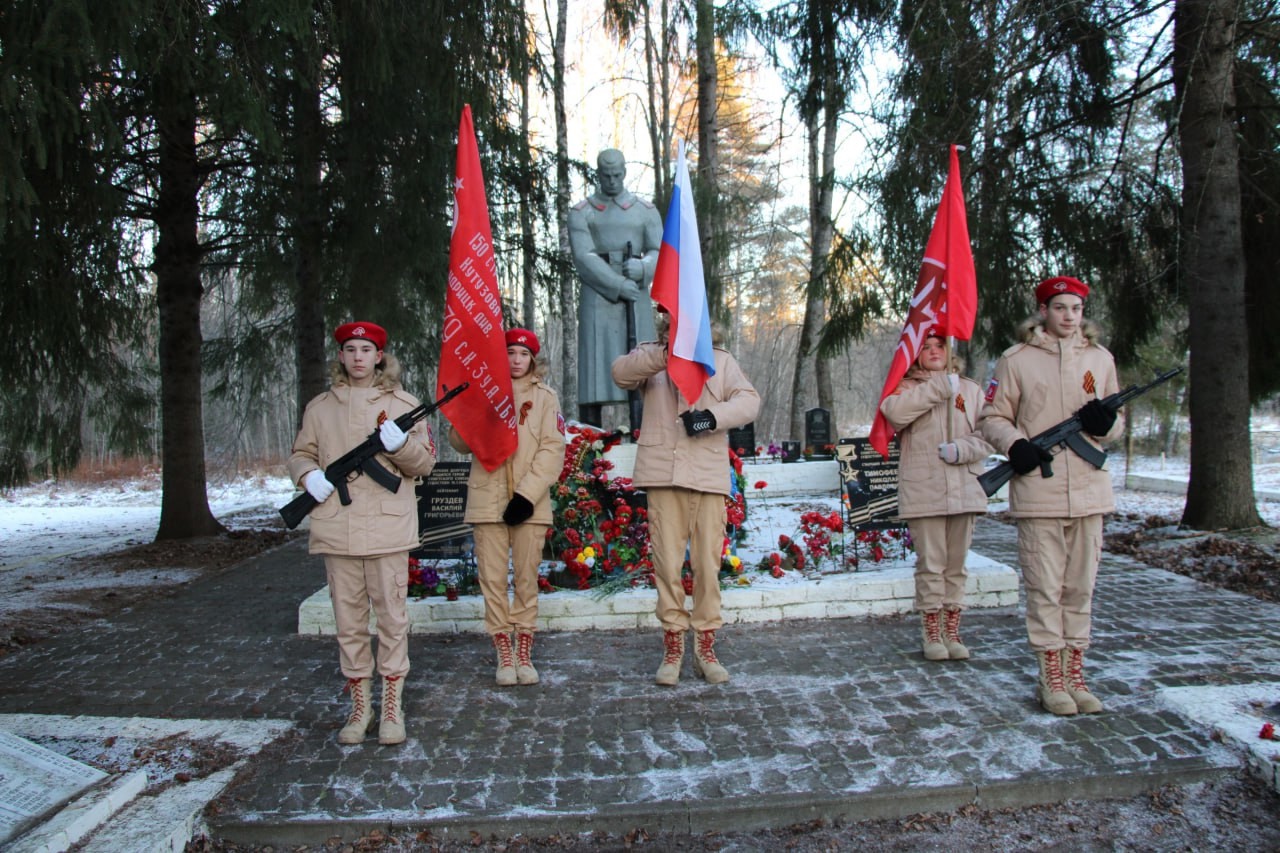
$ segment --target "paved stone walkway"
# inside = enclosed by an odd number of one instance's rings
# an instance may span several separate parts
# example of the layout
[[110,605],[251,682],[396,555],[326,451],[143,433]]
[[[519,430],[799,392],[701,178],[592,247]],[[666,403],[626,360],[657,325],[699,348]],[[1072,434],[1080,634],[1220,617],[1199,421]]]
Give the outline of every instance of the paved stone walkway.
[[[543,679],[537,687],[494,688],[491,649],[482,635],[414,637],[406,695],[409,741],[400,747],[338,747],[334,737],[347,708],[333,640],[296,635],[296,606],[322,582],[322,566],[299,541],[146,603],[100,627],[65,635],[0,660],[0,711],[218,719],[289,719],[298,729],[259,756],[209,813],[214,833],[231,840],[316,843],[337,835],[353,838],[374,828],[431,827],[435,836],[645,829],[685,832],[788,824],[820,817],[858,819],[954,808],[972,802],[990,807],[1129,793],[1173,781],[1191,781],[1240,767],[1240,756],[1160,701],[1161,687],[1280,682],[1280,608],[1106,554],[1095,602],[1095,642],[1088,659],[1091,685],[1108,705],[1104,715],[1057,719],[1038,710],[1032,692],[1034,665],[1018,609],[971,613],[962,632],[975,657],[969,662],[928,664],[920,657],[917,621],[903,617],[758,623],[725,629],[719,650],[734,679],[714,688],[694,679],[688,662],[680,686],[666,689],[651,684],[661,649],[657,632],[617,631],[546,633],[534,651]],[[1014,529],[983,519],[975,533],[974,551],[1016,566]]]

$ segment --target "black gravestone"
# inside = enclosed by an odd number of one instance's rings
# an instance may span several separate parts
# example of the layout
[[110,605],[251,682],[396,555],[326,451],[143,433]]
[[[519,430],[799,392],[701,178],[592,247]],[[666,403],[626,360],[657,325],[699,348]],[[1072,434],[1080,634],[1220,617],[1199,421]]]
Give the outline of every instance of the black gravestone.
[[430,475],[416,487],[419,517],[419,548],[410,555],[420,559],[447,559],[463,557],[472,552],[472,526],[463,521],[467,496],[467,483],[470,467],[470,462],[444,462],[436,464]]
[[741,457],[754,457],[756,453],[754,422],[741,427],[732,428],[728,431],[729,447]]
[[834,451],[831,427],[831,415],[829,411],[819,406],[808,410],[805,414],[805,446],[816,456],[830,457]]
[[848,499],[847,520],[855,532],[860,530],[901,528],[906,525],[898,517],[898,468],[900,453],[896,440],[889,443],[889,458],[884,458],[871,445],[868,438],[846,438],[840,440],[835,450],[845,493]]
[[799,442],[791,440],[784,440],[782,443],[782,462],[787,463],[791,463],[795,462],[800,458],[801,452],[801,446]]

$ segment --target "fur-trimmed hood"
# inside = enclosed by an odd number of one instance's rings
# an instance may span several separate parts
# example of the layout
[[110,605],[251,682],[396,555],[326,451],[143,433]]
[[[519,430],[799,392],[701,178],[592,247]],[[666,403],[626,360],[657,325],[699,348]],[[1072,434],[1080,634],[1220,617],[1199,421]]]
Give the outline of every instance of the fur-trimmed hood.
[[[401,382],[402,368],[395,356],[384,351],[382,365],[376,369],[373,383],[373,387],[388,390],[397,390],[401,388]],[[333,387],[344,386],[349,384],[348,378],[343,367],[337,359],[330,363],[330,382]]]
[[[1021,343],[1035,343],[1037,339],[1045,337],[1047,333],[1043,325],[1042,318],[1038,315],[1033,315],[1020,323],[1016,330],[1016,340]],[[1100,326],[1088,318],[1081,320],[1080,329],[1080,335],[1087,344],[1099,344],[1102,331]]]

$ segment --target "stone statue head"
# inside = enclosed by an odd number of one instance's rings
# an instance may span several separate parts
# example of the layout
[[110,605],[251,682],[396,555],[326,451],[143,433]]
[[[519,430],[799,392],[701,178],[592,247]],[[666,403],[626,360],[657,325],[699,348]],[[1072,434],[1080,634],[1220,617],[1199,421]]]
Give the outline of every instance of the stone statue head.
[[597,182],[599,190],[605,196],[614,197],[622,193],[625,188],[624,182],[626,173],[625,157],[620,150],[610,148],[600,151],[597,160]]

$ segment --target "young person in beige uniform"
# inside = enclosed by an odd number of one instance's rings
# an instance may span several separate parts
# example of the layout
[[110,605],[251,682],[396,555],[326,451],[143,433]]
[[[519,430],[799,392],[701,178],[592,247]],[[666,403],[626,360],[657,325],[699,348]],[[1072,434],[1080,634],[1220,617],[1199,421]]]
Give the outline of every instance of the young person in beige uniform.
[[[658,597],[656,613],[664,631],[664,656],[655,678],[657,684],[669,686],[678,684],[684,653],[686,631],[694,630],[694,672],[711,684],[727,682],[730,676],[714,652],[715,634],[722,625],[719,573],[727,517],[725,499],[730,493],[730,466],[728,454],[728,430],[754,421],[761,399],[731,354],[717,343],[714,352],[715,370],[693,407],[687,405],[667,373],[669,316],[660,312],[657,320],[658,342],[644,342],[612,363],[611,375],[621,389],[642,391],[643,412],[633,479],[634,486],[647,491],[649,526]],[[687,610],[681,572],[687,547],[693,574],[693,611]]]
[[[1022,326],[1021,342],[1006,350],[998,361],[978,426],[985,439],[1007,455],[1017,475],[1009,482],[1010,513],[1017,519],[1019,557],[1026,589],[1026,620],[1029,642],[1038,659],[1037,699],[1046,710],[1058,715],[1101,712],[1103,705],[1085,684],[1082,657],[1090,642],[1092,598],[1102,545],[1103,514],[1114,510],[1110,471],[1095,468],[1068,448],[1053,454],[1037,449],[1028,439],[1074,415],[1078,415],[1087,439],[1096,444],[1117,439],[1123,432],[1123,421],[1099,402],[1119,389],[1114,357],[1097,342],[1097,329],[1082,316],[1090,287],[1073,277],[1059,276],[1040,282],[1035,291],[1039,314]],[[1052,477],[1043,476],[1041,462],[1051,462]]]
[[[485,604],[485,625],[497,652],[496,684],[503,686],[536,684],[540,679],[531,657],[538,610],[538,566],[552,514],[550,487],[557,481],[564,464],[565,441],[564,426],[557,395],[543,381],[546,365],[536,359],[541,346],[534,332],[518,328],[505,332],[516,412],[518,441],[516,451],[492,473],[473,458],[468,481],[468,500],[463,520],[473,525],[478,576]],[[462,453],[472,453],[455,429],[449,429],[449,444]],[[508,566],[513,574],[514,599],[508,597]]]
[[[319,502],[310,515],[310,553],[323,555],[336,623],[340,662],[353,708],[337,739],[343,744],[359,744],[377,722],[379,744],[389,745],[404,742],[403,680],[409,671],[407,597],[409,552],[418,546],[418,519],[414,479],[429,474],[437,458],[427,422],[422,421],[405,434],[393,420],[420,405],[418,400],[400,387],[400,364],[385,351],[386,330],[370,322],[351,322],[337,327],[338,358],[332,367],[332,387],[309,402],[287,466],[291,479]],[[376,430],[386,451],[374,459],[402,482],[394,493],[364,475],[347,482],[351,503],[343,506],[323,471],[332,462],[363,441]],[[372,710],[371,679],[376,667],[368,628],[370,603],[376,615],[378,646],[376,668],[382,679],[381,722]]]
[[923,342],[917,360],[880,408],[890,425],[897,431],[901,449],[898,479],[899,516],[907,520],[916,551],[915,584],[915,607],[922,615],[922,648],[924,657],[930,661],[968,659],[971,655],[959,635],[967,574],[965,567],[976,515],[986,511],[987,499],[977,479],[986,458],[995,451],[974,429],[982,401],[979,385],[960,374],[956,358],[949,364],[945,340],[931,330]]

